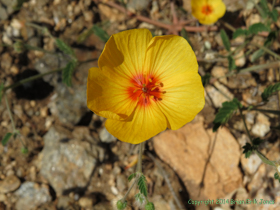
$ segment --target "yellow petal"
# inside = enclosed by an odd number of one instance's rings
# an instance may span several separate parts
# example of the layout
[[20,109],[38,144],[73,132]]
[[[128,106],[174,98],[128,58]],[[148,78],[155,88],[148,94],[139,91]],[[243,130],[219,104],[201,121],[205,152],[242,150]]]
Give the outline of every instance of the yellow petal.
[[201,79],[198,73],[198,66],[195,54],[186,40],[178,36],[171,35],[167,36],[162,36],[154,37],[149,46],[147,52],[145,63],[146,68],[150,68],[151,74],[156,76],[163,85],[161,89],[164,93],[161,100],[156,102],[168,120],[168,127],[172,129],[178,129],[188,122],[191,121],[204,106],[205,101],[204,96],[204,89],[202,85]]
[[125,31],[112,35],[106,44],[104,49],[99,59],[98,64],[100,69],[109,77],[114,78],[117,82],[121,84],[124,78],[130,79],[134,76],[138,74],[143,73],[143,66],[145,57],[145,53],[148,45],[152,37],[150,31],[146,29],[134,29]]
[[98,68],[90,68],[89,71],[87,85],[87,105],[89,109],[96,113],[96,114],[106,118],[118,120],[127,120],[128,118],[133,112],[138,101],[132,101],[127,93],[127,88],[115,82],[115,80],[108,77],[104,75],[102,71]]
[[167,126],[167,122],[165,117],[155,102],[151,99],[151,104],[148,106],[137,106],[132,120],[128,122],[108,119],[105,124],[107,131],[122,141],[134,144],[138,144],[149,139],[159,133],[165,130]]

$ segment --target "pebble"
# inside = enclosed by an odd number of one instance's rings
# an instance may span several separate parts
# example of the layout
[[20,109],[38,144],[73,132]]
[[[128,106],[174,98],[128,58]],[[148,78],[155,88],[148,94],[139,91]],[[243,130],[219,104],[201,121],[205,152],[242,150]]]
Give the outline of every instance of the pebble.
[[21,183],[19,179],[16,176],[12,175],[11,176],[7,176],[4,180],[0,181],[0,193],[6,193],[11,192],[15,190],[19,187]]
[[116,141],[117,140],[116,137],[115,137],[109,133],[105,127],[100,131],[99,135],[101,142],[106,143],[111,143]]
[[15,192],[15,194],[18,198],[16,204],[16,208],[17,210],[21,210],[23,209],[25,210],[34,209],[38,206],[44,203],[51,201],[51,195],[50,197],[48,186],[41,186],[38,184],[34,182],[28,182],[30,181],[23,183],[19,189]]
[[93,199],[88,197],[83,197],[79,199],[79,205],[84,208],[88,208],[92,207],[95,202],[96,202],[96,198]]

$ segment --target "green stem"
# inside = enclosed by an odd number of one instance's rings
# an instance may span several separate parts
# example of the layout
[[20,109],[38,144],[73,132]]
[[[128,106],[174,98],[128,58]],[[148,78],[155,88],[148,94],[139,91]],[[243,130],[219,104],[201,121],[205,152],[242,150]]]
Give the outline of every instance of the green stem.
[[125,202],[128,195],[133,187],[138,181],[139,175],[143,174],[142,173],[142,158],[145,142],[143,142],[139,144],[138,163],[137,161],[137,163],[136,176],[133,182],[124,196],[121,200],[123,202]]
[[274,52],[267,48],[267,47],[256,44],[251,44],[251,45],[259,48],[263,50],[273,56],[279,60],[280,60],[280,56]]
[[139,173],[142,173],[142,159],[143,153],[145,142],[141,142],[139,145],[139,151],[138,155],[137,170],[135,170]]
[[124,196],[121,200],[123,202],[125,202],[127,198],[128,195],[136,183],[137,183],[138,179],[136,176],[133,182]]
[[255,152],[259,157],[262,161],[263,163],[276,167],[275,162],[276,161],[271,161],[264,155],[258,150],[255,150]]
[[[33,76],[19,81],[13,84],[3,88],[3,93],[9,89],[12,89],[26,83],[43,77],[44,76],[58,72],[63,70],[65,68],[61,68],[53,70],[52,70],[44,73]],[[95,59],[91,59],[84,61],[79,62],[78,66],[79,65],[81,65],[85,63],[92,62],[98,60],[96,57]]]
[[275,61],[275,62],[263,64],[261,65],[256,65],[246,68],[239,70],[241,71],[235,72],[230,72],[224,76],[220,77],[216,78],[218,79],[221,79],[227,77],[229,77],[238,73],[241,74],[241,73],[245,73],[258,70],[263,69],[276,68],[280,66],[280,62],[279,61]]
[[253,110],[263,112],[269,113],[273,114],[280,115],[280,111],[278,110],[269,110],[261,109],[253,108],[249,110]]
[[4,92],[9,89],[12,89],[26,83],[40,78],[44,76],[58,72],[63,70],[63,68],[59,68],[59,69],[54,70],[40,74],[30,77],[27,78],[19,81],[13,84],[8,86],[3,89]]
[[11,121],[13,132],[14,134],[16,131],[16,129],[14,121],[12,115],[8,101],[7,96],[4,92],[4,94],[5,100],[8,113],[11,120]]
[[245,118],[242,112],[242,109],[239,109],[240,113],[241,116],[245,127],[246,131],[251,143],[253,142],[252,138],[249,131],[246,123]]

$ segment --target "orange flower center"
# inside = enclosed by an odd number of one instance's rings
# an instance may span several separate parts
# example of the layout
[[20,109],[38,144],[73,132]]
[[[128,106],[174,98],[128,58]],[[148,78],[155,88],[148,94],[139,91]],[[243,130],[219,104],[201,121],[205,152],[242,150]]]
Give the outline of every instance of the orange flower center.
[[211,6],[207,4],[206,5],[202,7],[202,13],[206,15],[208,15],[212,13],[213,11],[213,10],[212,6]]
[[129,96],[132,100],[138,100],[138,104],[142,106],[146,106],[150,104],[151,100],[158,101],[162,100],[162,96],[165,92],[166,91],[162,91],[163,83],[159,82],[157,78],[153,76],[141,75],[137,75],[131,79],[132,86],[127,89]]

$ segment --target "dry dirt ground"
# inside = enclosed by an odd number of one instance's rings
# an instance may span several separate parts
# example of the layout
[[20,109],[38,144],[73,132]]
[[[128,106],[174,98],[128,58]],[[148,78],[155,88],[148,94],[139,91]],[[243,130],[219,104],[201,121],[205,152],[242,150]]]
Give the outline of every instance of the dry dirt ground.
[[[31,209],[50,210],[54,209],[65,210],[83,209],[106,210],[115,209],[116,202],[123,197],[130,185],[126,178],[135,171],[135,166],[131,166],[137,156],[138,146],[121,142],[109,134],[104,127],[105,119],[92,113],[86,106],[86,85],[88,68],[98,65],[96,60],[82,64],[75,70],[71,88],[63,84],[61,71],[6,91],[7,99],[15,126],[20,133],[18,137],[9,141],[5,146],[0,145],[0,209],[11,209],[26,210]],[[149,198],[159,210],[171,210],[178,209],[173,193],[185,209],[279,209],[280,195],[280,183],[273,178],[275,171],[271,166],[264,165],[255,154],[247,160],[242,153],[242,148],[248,140],[241,117],[237,115],[223,128],[216,133],[212,132],[213,122],[216,113],[223,102],[236,97],[245,105],[261,102],[261,94],[265,87],[279,81],[279,68],[270,68],[222,79],[205,86],[206,103],[205,107],[195,120],[177,131],[167,130],[146,143],[143,161],[143,171],[147,180]],[[105,44],[98,36],[92,34],[82,42],[78,41],[80,35],[94,25],[98,25],[110,35],[120,31],[135,28],[149,28],[155,36],[181,32],[166,29],[154,24],[144,22],[109,5],[107,1],[34,0],[24,1],[21,7],[13,7],[20,1],[10,0],[1,0],[0,5],[0,80],[6,86],[26,78],[66,66],[68,58],[57,49],[53,38],[34,25],[47,28],[53,37],[59,38],[72,47],[79,61],[84,61],[98,58]],[[215,77],[223,76],[228,72],[227,61],[216,56],[226,54],[219,33],[220,28],[225,27],[220,23],[216,23],[220,27],[209,32],[188,31],[188,36],[199,62],[199,72],[202,76],[208,73]],[[172,25],[176,23],[176,16],[179,22],[193,19],[190,13],[190,1],[144,0],[142,1],[115,1],[117,5],[126,6],[128,10],[153,20]],[[277,126],[278,116],[251,111],[245,113],[246,121],[252,135],[267,140],[261,146],[261,151],[273,160],[279,160],[279,134],[270,126]],[[248,26],[261,20],[257,10],[246,8],[247,1],[233,1],[225,1],[228,9],[223,21],[231,23],[235,27]],[[14,131],[4,97],[0,105],[0,140],[8,132]],[[11,46],[18,40],[29,46],[44,49],[45,51],[28,49],[18,52]],[[134,198],[137,191],[135,187],[128,198],[128,209],[140,209]],[[249,56],[242,57],[236,60],[236,65],[241,68],[252,66]],[[265,108],[279,110],[279,96],[272,96]],[[204,201],[209,199],[214,200],[212,204],[195,206],[191,201]],[[263,64],[274,60],[270,55],[260,59],[256,64]],[[279,37],[272,48],[279,55]],[[204,27],[192,20],[188,25],[195,27]],[[265,37],[255,37],[258,43],[263,44]],[[265,204],[254,204],[254,198],[260,202],[262,198]],[[232,40],[232,47],[243,40]],[[276,8],[280,11],[280,1],[275,1]],[[23,144],[28,148],[28,152],[22,152]],[[253,203],[242,204],[246,199]],[[238,202],[228,204],[232,199]],[[169,182],[174,189],[170,191]],[[231,32],[225,28],[230,37]],[[245,49],[239,53],[244,55]],[[279,19],[276,28],[280,26]]]

